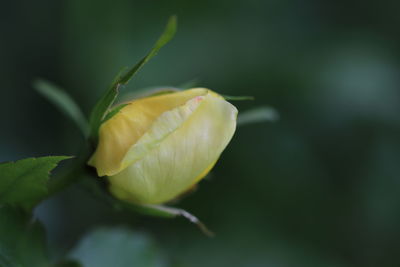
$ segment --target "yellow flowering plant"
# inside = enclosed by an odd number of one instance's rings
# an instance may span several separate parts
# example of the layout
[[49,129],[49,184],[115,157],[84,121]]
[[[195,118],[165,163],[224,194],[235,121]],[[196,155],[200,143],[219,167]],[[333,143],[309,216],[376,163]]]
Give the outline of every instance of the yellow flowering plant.
[[[118,76],[94,107],[88,121],[73,100],[60,89],[48,82],[42,80],[36,81],[35,88],[43,95],[55,104],[67,115],[74,120],[88,141],[88,145],[76,160],[74,170],[57,179],[50,180],[48,190],[50,196],[77,181],[83,172],[89,173],[92,178],[90,185],[102,190],[95,190],[99,195],[111,201],[114,206],[120,209],[132,209],[147,214],[168,217],[182,216],[197,224],[206,234],[211,235],[210,231],[194,216],[186,211],[164,205],[193,189],[211,170],[235,133],[236,125],[276,118],[276,114],[273,109],[263,107],[244,113],[238,118],[238,111],[228,100],[246,100],[252,97],[241,97],[223,96],[212,90],[204,88],[192,88],[185,90],[177,88],[166,88],[131,99],[115,105],[119,92],[141,68],[146,62],[156,55],[160,48],[169,42],[176,32],[176,17],[171,17],[164,32],[147,55],[134,66]],[[85,166],[92,166],[89,171]]]
[[119,198],[135,204],[161,204],[173,199],[195,185],[199,181],[209,172],[232,137],[236,127],[237,109],[217,94],[207,89],[197,88],[179,92],[160,95],[134,100],[122,108],[113,117],[102,124],[100,128],[99,141],[95,152],[89,161],[89,165],[96,168],[98,176],[107,176],[110,184],[110,191]]

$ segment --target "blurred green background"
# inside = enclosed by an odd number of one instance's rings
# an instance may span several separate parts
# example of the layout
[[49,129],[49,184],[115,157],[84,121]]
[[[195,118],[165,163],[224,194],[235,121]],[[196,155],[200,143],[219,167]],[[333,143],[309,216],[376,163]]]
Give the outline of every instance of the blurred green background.
[[93,198],[76,186],[39,207],[37,213],[46,226],[48,239],[53,255],[64,253],[76,245],[83,234],[97,226],[123,226],[148,235],[168,261],[178,266],[331,266],[400,266],[400,34],[400,1],[291,1],[287,0],[173,1],[82,1],[21,0],[3,2],[0,11],[0,53],[1,101],[0,162],[33,156],[76,154],[83,141],[76,127],[42,97],[36,94],[31,85],[35,78],[42,77],[62,86],[74,97],[87,113],[121,68],[135,63],[146,53],[162,31],[169,15],[177,14],[179,19],[178,35],[139,74],[124,90],[134,90],[149,86],[178,85],[197,78],[200,85],[228,95],[255,95],[256,101],[235,103],[240,111],[261,105],[271,105],[280,112],[281,118],[278,122],[249,125],[239,129],[214,170],[211,177],[201,183],[198,191],[176,204],[196,214],[216,233],[215,239],[208,239],[184,219],[166,220],[116,212]]

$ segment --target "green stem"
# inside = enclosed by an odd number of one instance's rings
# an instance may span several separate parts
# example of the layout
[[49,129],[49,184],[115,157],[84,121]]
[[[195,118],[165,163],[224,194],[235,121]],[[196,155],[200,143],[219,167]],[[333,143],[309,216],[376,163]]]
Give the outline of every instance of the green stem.
[[48,193],[47,198],[63,190],[67,187],[75,183],[84,176],[87,171],[87,162],[92,151],[90,148],[85,147],[76,159],[72,166],[68,166],[68,170],[64,173],[57,177],[52,178],[49,182],[48,189]]
[[82,175],[83,172],[85,168],[85,166],[81,164],[77,164],[72,170],[65,174],[59,177],[51,179],[49,182],[48,189],[48,196],[51,196],[61,191],[65,188],[77,181]]

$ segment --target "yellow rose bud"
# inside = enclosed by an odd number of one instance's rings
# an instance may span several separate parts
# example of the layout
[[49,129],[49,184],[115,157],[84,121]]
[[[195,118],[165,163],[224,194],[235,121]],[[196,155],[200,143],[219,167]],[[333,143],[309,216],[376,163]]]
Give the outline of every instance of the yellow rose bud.
[[99,176],[108,176],[110,184],[110,191],[118,198],[135,204],[159,204],[172,200],[189,189],[197,183],[210,171],[233,136],[236,127],[237,109],[219,95],[202,87],[188,90],[134,100],[124,107],[114,116],[102,124],[99,133],[99,141],[97,149],[89,161],[89,165],[95,167]]

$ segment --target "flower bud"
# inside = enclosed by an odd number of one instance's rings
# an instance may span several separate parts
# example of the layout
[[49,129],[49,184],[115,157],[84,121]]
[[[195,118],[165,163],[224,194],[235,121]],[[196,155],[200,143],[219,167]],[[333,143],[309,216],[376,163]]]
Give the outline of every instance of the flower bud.
[[97,149],[89,161],[89,165],[95,167],[99,176],[108,176],[111,193],[118,198],[135,204],[160,204],[171,200],[188,190],[201,180],[212,168],[231,139],[236,127],[237,109],[219,95],[207,89],[201,88],[193,89],[139,99],[130,102],[115,115],[101,125],[99,133],[99,141]]

